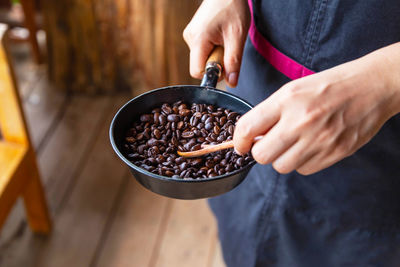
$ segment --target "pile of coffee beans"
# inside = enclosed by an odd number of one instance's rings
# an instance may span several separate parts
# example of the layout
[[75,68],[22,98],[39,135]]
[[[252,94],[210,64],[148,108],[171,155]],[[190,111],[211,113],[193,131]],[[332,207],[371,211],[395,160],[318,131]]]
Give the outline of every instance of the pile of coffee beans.
[[225,174],[241,168],[250,163],[252,159],[249,154],[242,156],[238,155],[231,149],[215,152],[202,157],[190,158],[179,157],[176,151],[194,151],[200,149],[202,144],[215,144],[231,140],[233,135],[235,124],[240,117],[238,113],[223,108],[205,104],[187,104],[180,101],[171,104],[165,103],[160,107],[154,108],[150,113],[142,114],[139,118],[126,133],[124,148],[126,157],[134,164],[153,173],[169,177],[189,179],[212,177]]

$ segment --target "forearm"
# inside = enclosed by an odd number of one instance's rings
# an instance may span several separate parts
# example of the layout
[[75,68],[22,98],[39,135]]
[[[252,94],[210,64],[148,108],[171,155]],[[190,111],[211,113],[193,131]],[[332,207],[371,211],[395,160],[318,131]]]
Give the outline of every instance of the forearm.
[[377,82],[382,83],[382,93],[386,94],[386,98],[393,100],[389,102],[388,111],[391,112],[390,116],[400,113],[400,42],[397,43],[393,44],[377,50],[359,59],[355,62],[358,66],[362,68],[366,68],[366,72],[370,72],[368,78],[372,82]]

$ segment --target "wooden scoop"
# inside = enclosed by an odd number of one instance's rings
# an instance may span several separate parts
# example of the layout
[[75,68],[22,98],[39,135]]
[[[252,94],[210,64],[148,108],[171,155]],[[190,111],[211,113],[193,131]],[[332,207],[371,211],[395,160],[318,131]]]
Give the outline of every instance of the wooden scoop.
[[[178,151],[177,152],[178,155],[184,157],[188,158],[195,157],[199,157],[207,154],[226,149],[232,148],[234,147],[233,142],[232,140],[224,142],[223,142],[219,144],[211,145],[202,145],[202,148],[198,150],[188,152]],[[256,138],[255,136],[253,143],[254,143],[260,140],[264,136],[257,136]]]
[[180,156],[189,158],[192,157],[198,157],[214,152],[221,150],[232,148],[234,147],[233,142],[232,140],[224,142],[214,145],[203,145],[203,148],[195,151],[185,152],[181,151],[177,151],[177,154]]

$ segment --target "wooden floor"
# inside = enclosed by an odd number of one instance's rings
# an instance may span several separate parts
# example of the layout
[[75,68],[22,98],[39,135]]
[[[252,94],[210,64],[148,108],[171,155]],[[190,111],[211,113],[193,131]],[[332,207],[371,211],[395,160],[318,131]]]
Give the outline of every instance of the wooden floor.
[[68,96],[51,87],[46,78],[46,66],[35,66],[29,58],[29,51],[25,44],[20,44],[12,49],[16,61],[21,95],[31,134],[36,150],[42,178],[54,224],[53,232],[48,236],[33,235],[27,225],[22,203],[16,205],[2,230],[0,238],[0,267],[31,267],[96,266],[112,267],[116,266],[159,267],[217,267],[224,266],[218,241],[216,223],[205,200],[191,201],[175,200],[159,196],[146,190],[131,177],[127,169],[113,153],[108,140],[108,128],[113,114],[129,97],[126,93],[112,96]]

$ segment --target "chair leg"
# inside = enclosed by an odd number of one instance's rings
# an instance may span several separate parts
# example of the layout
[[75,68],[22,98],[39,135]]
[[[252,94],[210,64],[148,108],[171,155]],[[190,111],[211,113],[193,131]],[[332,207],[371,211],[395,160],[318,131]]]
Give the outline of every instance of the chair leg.
[[39,64],[42,62],[42,59],[38,42],[36,35],[37,31],[37,26],[35,18],[35,11],[34,0],[20,0],[23,9],[24,15],[24,22],[25,26],[29,31],[29,40],[31,44],[32,51],[34,58],[35,62]]
[[29,224],[32,230],[37,233],[49,233],[51,229],[51,222],[44,193],[36,163],[36,159],[32,151],[29,156],[31,162],[31,166],[30,173],[31,178],[28,184],[27,184],[23,193],[23,197],[28,219]]

